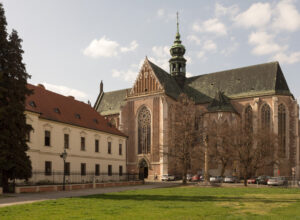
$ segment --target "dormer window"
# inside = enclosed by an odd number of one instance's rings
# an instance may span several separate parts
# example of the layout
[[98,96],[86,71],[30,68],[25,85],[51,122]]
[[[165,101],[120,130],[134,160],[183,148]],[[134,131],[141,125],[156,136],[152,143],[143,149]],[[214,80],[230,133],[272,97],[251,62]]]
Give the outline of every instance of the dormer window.
[[81,118],[80,114],[76,113],[75,116],[78,120],[79,119]]
[[96,119],[92,120],[97,124],[98,124],[98,120]]
[[29,104],[30,106],[35,108],[36,106],[35,102],[34,101],[30,101]]
[[54,108],[54,112],[60,114],[60,112],[59,108]]

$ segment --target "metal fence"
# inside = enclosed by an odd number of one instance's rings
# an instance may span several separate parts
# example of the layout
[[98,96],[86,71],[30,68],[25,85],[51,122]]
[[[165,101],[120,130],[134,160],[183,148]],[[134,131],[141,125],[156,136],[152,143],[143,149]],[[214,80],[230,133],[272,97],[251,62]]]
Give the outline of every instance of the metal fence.
[[73,184],[94,183],[111,182],[134,181],[141,180],[139,174],[125,173],[120,174],[118,173],[101,173],[97,175],[93,172],[88,172],[83,175],[79,172],[73,172],[64,174],[63,172],[56,172],[46,173],[43,171],[32,171],[32,177],[26,181],[24,180],[16,180],[15,183],[17,186],[32,185],[46,185],[63,184],[64,178],[65,175],[65,184]]

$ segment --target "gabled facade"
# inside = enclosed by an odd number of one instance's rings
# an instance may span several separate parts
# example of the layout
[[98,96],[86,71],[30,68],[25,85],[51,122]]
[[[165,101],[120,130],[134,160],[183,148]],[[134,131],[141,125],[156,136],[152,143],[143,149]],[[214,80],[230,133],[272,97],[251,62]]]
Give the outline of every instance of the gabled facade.
[[[168,157],[168,133],[170,129],[171,119],[170,112],[179,95],[183,92],[195,101],[197,111],[201,113],[205,120],[212,120],[216,123],[250,123],[254,130],[266,125],[280,136],[284,154],[279,166],[274,168],[266,174],[273,175],[292,175],[292,170],[296,170],[296,175],[300,177],[299,150],[299,106],[290,91],[278,62],[274,62],[245,67],[191,77],[186,77],[186,63],[184,57],[185,49],[181,42],[178,28],[175,39],[170,51],[170,74],[146,58],[142,67],[132,88],[123,93],[123,97],[119,96],[120,91],[104,93],[100,94],[94,107],[101,114],[108,118],[113,117],[119,121],[118,128],[128,136],[128,172],[141,171],[149,178],[159,178],[165,174],[177,174],[174,168],[174,164]],[[191,173],[202,172],[204,168],[200,163],[191,168]],[[210,168],[210,175],[219,175],[219,168],[217,163]],[[106,109],[109,105],[113,108],[112,114]],[[106,93],[110,100],[104,98]],[[227,174],[233,174],[229,169]]]

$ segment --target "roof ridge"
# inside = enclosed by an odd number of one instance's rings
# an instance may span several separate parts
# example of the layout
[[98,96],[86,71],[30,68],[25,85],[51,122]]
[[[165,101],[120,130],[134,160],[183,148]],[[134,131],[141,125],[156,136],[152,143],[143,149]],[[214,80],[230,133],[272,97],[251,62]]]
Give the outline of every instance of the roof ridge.
[[188,78],[188,79],[192,79],[202,76],[207,75],[216,74],[220,73],[234,70],[238,70],[248,68],[253,68],[259,66],[261,66],[269,64],[269,65],[271,64],[275,64],[279,65],[279,62],[277,61],[274,61],[270,62],[264,63],[252,65],[241,67],[231,69],[223,70],[215,72],[207,73],[194,76]]
[[130,90],[132,88],[127,88],[123,89],[115,90],[107,92],[102,92],[106,94],[108,93],[112,93],[126,90]]
[[[28,85],[33,86],[42,90],[42,91],[44,90],[51,93],[55,95],[61,96],[69,99],[72,97],[73,97],[72,100],[77,102],[82,103],[86,105],[90,106],[89,104],[84,102],[85,101],[82,101],[75,99],[75,97],[71,95],[65,96],[67,95],[63,95],[61,94],[47,89],[46,87],[44,88],[39,87],[39,86],[28,83],[27,83]],[[31,95],[27,96],[30,97],[30,96]]]

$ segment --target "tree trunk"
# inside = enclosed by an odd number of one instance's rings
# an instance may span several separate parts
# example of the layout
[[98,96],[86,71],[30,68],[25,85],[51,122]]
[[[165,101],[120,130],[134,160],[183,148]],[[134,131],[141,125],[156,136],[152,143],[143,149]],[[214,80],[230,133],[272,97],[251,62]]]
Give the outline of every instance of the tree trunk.
[[219,175],[223,177],[225,172],[225,169],[227,165],[227,163],[222,163],[221,175]]
[[247,172],[245,172],[244,177],[244,186],[248,187],[247,186]]
[[2,172],[2,180],[1,181],[3,189],[3,192],[9,192],[9,187],[8,180],[7,176],[5,172]]
[[183,174],[183,178],[182,182],[184,185],[187,184],[187,164],[185,160],[184,165]]

